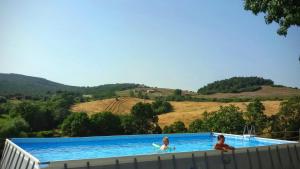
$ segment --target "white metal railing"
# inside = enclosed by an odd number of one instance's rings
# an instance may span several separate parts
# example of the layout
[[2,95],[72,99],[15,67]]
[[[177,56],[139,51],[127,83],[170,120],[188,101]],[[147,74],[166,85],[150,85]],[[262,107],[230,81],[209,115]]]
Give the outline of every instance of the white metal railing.
[[36,158],[21,148],[17,145],[12,142],[11,140],[7,139],[6,138],[5,145],[3,150],[3,154],[0,165],[0,169],[13,169],[11,168],[18,169],[39,169],[39,165],[40,161]]

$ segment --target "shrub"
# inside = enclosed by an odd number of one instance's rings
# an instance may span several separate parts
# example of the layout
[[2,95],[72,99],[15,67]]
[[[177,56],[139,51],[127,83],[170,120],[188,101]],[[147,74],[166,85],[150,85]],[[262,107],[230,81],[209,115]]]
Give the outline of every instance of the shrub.
[[245,120],[243,118],[243,114],[240,110],[239,107],[233,106],[235,105],[232,105],[228,106],[221,106],[219,110],[215,112],[209,113],[207,113],[206,117],[205,124],[204,124],[210,131],[226,133],[241,133],[243,132],[243,128],[245,124]]
[[120,115],[122,129],[123,129],[124,134],[137,134],[136,124],[135,123],[134,116],[130,115],[122,115],[121,117]]
[[152,108],[154,112],[158,115],[165,113],[171,112],[173,109],[172,105],[169,102],[160,100],[156,100],[156,101],[152,103]]
[[[298,131],[300,127],[300,97],[298,96],[290,98],[286,101],[282,102],[281,105],[279,113],[272,117],[273,119],[271,126],[272,131],[275,132],[281,132],[286,130],[289,131]],[[285,135],[288,137],[296,137],[298,133],[296,132],[294,133],[289,133]],[[273,134],[274,137],[281,137],[284,135],[282,134]]]
[[17,117],[9,117],[5,119],[5,123],[1,123],[0,126],[0,138],[21,137],[25,137],[27,136],[26,131],[28,131],[29,127],[28,123],[21,117],[19,116],[15,116]]
[[61,127],[62,131],[63,134],[67,136],[85,136],[87,135],[89,131],[90,123],[88,116],[86,113],[81,112],[79,113],[73,113],[68,116],[63,122]]
[[142,103],[140,102],[138,103],[132,107],[131,114],[134,118],[134,123],[136,127],[136,132],[140,134],[153,133],[157,133],[158,126],[157,121],[158,123],[158,118],[151,106],[151,104],[147,103]]
[[255,127],[256,132],[261,132],[267,126],[268,120],[267,116],[264,113],[265,108],[263,104],[258,100],[256,98],[256,100],[252,102],[247,105],[247,111],[244,113],[245,117],[247,126],[248,125],[254,125]]
[[198,119],[194,120],[194,121],[190,123],[189,128],[189,132],[195,133],[198,132],[202,132],[207,131],[205,127],[204,126],[203,121],[201,119]]
[[102,112],[94,114],[93,114],[90,119],[92,134],[95,135],[112,135],[121,134],[123,133],[121,125],[121,121],[119,117],[120,116],[115,115],[110,112]]
[[184,123],[181,121],[177,121],[175,122],[169,126],[165,126],[163,130],[163,133],[183,133],[187,132],[187,130]]

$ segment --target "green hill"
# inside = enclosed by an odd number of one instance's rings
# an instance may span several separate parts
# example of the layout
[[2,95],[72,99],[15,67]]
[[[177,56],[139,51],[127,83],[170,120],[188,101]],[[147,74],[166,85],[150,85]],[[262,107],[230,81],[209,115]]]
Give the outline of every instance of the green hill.
[[255,91],[261,89],[261,86],[270,86],[275,84],[272,80],[259,77],[231,77],[233,78],[213,82],[199,89],[198,92],[200,94],[205,94],[224,93],[233,93],[248,92]]
[[0,73],[0,96],[24,95],[27,96],[42,96],[48,93],[53,93],[59,91],[64,91],[77,92],[83,94],[88,94],[92,95],[97,98],[102,98],[108,96],[114,96],[116,91],[124,90],[134,88],[140,85],[128,83],[118,84],[109,84],[92,87],[83,87],[71,86],[62,84],[47,80],[47,79],[17,74],[8,74]]

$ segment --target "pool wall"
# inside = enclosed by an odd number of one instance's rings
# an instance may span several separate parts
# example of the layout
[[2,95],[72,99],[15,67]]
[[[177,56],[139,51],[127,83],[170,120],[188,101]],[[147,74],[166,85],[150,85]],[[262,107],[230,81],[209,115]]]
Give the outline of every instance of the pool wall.
[[[236,149],[235,151],[231,151],[225,152],[213,150],[205,151],[198,151],[182,153],[172,153],[149,155],[120,157],[112,158],[103,158],[91,159],[77,160],[59,161],[43,163],[22,149],[11,141],[7,139],[5,145],[3,156],[1,163],[1,169],[37,169],[41,168],[54,169],[131,169],[300,169],[300,144],[296,142],[289,142],[283,141],[283,144],[280,144],[268,146],[245,148]],[[279,141],[277,140],[254,137],[260,139],[268,141]],[[235,135],[226,135],[232,137],[242,137]],[[213,133],[217,135],[220,133]]]

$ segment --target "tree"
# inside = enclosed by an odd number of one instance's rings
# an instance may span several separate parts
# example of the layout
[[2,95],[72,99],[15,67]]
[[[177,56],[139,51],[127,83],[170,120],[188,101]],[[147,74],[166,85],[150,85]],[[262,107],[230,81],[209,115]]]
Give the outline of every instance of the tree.
[[86,113],[81,112],[79,113],[73,113],[68,116],[63,122],[61,127],[62,131],[63,134],[67,136],[73,136],[71,137],[78,136],[85,136],[87,135],[89,131],[90,123],[88,116]]
[[256,15],[260,13],[265,13],[265,22],[268,24],[272,24],[270,23],[274,22],[278,23],[280,27],[277,31],[278,34],[286,36],[289,27],[294,25],[296,26],[300,26],[300,1],[298,0],[245,0],[244,6],[245,10],[250,10]]
[[202,132],[207,131],[204,126],[203,121],[201,119],[198,119],[194,120],[194,121],[190,123],[189,128],[189,132],[195,133],[198,132]]
[[8,117],[5,122],[0,124],[0,138],[4,138],[19,137],[25,137],[27,136],[26,132],[29,130],[29,126],[27,122],[21,117],[19,116],[15,116],[17,117]]
[[257,132],[261,132],[267,125],[268,119],[266,115],[264,113],[265,108],[263,104],[257,99],[255,99],[255,100],[247,105],[247,111],[244,113],[245,117],[247,126],[248,125],[254,125]]
[[135,97],[135,94],[133,90],[130,90],[129,93],[130,97]]
[[122,115],[121,117],[120,115],[122,129],[123,129],[124,134],[137,134],[137,130],[135,122],[134,116],[130,115]]
[[175,122],[169,126],[165,126],[163,130],[163,133],[183,133],[187,132],[187,130],[184,123],[181,121],[177,121]]
[[2,103],[6,103],[7,101],[6,97],[0,96],[0,105]]
[[235,105],[231,105],[229,106],[220,106],[219,110],[215,112],[208,113],[206,118],[207,118],[204,125],[211,131],[217,132],[228,133],[238,133],[238,134],[243,132],[243,128],[245,124],[245,120],[243,118],[243,114],[240,110],[239,107],[233,106]]
[[161,100],[157,100],[152,103],[152,108],[154,112],[158,115],[165,113],[171,112],[173,109],[172,105],[169,102]]
[[52,122],[53,122],[51,114],[47,108],[42,105],[43,104],[38,102],[36,103],[28,101],[24,101],[20,103],[9,113],[13,116],[16,116],[21,115],[21,117],[25,119],[28,123],[32,131],[48,130],[52,128]]
[[174,95],[177,96],[181,96],[182,94],[182,90],[180,89],[175,89],[174,91]]
[[151,104],[147,103],[142,103],[140,102],[138,103],[132,107],[131,114],[133,117],[134,115],[135,126],[136,124],[137,133],[141,134],[150,133],[157,133],[158,126],[157,121],[158,123],[158,118],[151,106]]
[[[281,103],[281,105],[280,110],[278,114],[272,117],[273,118],[273,122],[271,126],[272,131],[275,132],[282,132],[286,130],[289,131],[298,131],[300,127],[300,97],[298,96],[288,99],[288,100]],[[289,133],[288,135],[291,137],[293,137],[298,134],[296,133]],[[283,135],[276,135],[278,137]]]
[[120,116],[115,115],[110,112],[101,112],[99,113],[93,114],[90,119],[92,134],[97,135],[114,135],[123,133],[121,125],[121,121],[119,117]]

